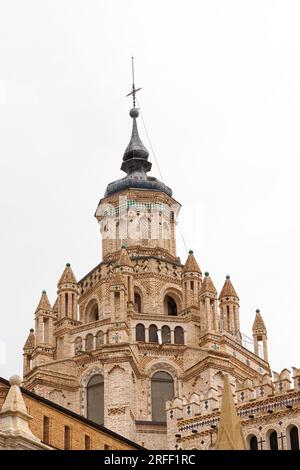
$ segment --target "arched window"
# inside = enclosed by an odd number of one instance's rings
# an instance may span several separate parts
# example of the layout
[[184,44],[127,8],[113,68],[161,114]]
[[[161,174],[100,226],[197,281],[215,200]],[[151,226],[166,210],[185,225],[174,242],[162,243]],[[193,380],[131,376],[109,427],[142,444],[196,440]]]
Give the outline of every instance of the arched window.
[[166,295],[164,301],[164,308],[165,314],[172,316],[177,316],[177,305],[174,299],[170,295]]
[[75,355],[81,354],[80,353],[82,350],[82,339],[83,338],[80,337],[76,338],[75,343]]
[[85,345],[85,349],[86,351],[90,351],[93,350],[93,336],[92,334],[88,334],[86,337]]
[[171,375],[165,372],[157,372],[152,376],[151,383],[152,414],[152,421],[161,422],[166,422],[166,411],[165,409],[167,400],[171,400],[174,396],[174,383],[173,379]]
[[258,450],[258,444],[257,437],[254,435],[252,435],[249,440],[249,444],[250,450]]
[[142,309],[141,299],[141,295],[137,292],[135,292],[134,295],[134,302],[135,310],[137,313],[141,313]]
[[150,325],[149,330],[149,342],[153,342],[157,343],[158,341],[157,326],[155,325]]
[[95,301],[90,307],[88,307],[86,315],[86,322],[89,323],[99,320],[99,310],[98,305]]
[[298,430],[296,426],[292,426],[289,431],[290,447],[291,450],[299,450],[299,437]]
[[167,343],[171,343],[171,332],[169,326],[165,325],[164,325],[161,330],[162,338],[162,342]]
[[146,342],[145,341],[145,328],[143,324],[137,324],[136,327],[136,341]]
[[269,444],[270,450],[278,450],[278,442],[277,433],[274,429],[269,435]]
[[104,379],[102,375],[98,374],[93,376],[89,381],[87,387],[87,418],[93,421],[98,424],[104,424]]
[[182,327],[178,326],[176,326],[174,330],[174,334],[175,344],[184,344],[184,331]]
[[96,348],[97,348],[101,347],[104,343],[104,334],[102,330],[101,330],[97,332],[96,337]]

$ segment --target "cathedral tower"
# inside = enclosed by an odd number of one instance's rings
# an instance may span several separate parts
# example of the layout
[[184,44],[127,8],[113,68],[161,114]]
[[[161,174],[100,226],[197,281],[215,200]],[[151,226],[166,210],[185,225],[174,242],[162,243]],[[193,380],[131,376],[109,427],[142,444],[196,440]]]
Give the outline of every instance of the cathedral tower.
[[[193,410],[206,416],[218,409],[223,383],[223,372],[229,375],[230,383],[243,384],[245,380],[254,380],[271,372],[268,363],[256,353],[242,347],[239,317],[239,299],[228,276],[218,299],[218,292],[208,272],[203,277],[194,253],[190,251],[184,265],[176,253],[176,220],[181,206],[173,197],[172,191],[165,183],[150,175],[151,165],[148,152],[141,140],[138,130],[139,111],[135,105],[136,87],[132,84],[133,107],[130,111],[132,131],[129,143],[123,154],[121,168],[126,176],[109,183],[95,213],[102,235],[102,260],[77,282],[71,267],[67,264],[57,286],[57,298],[52,309],[44,292],[37,310],[35,332],[31,332],[24,347],[24,382],[26,387],[52,400],[149,448],[162,449],[167,447],[167,432],[176,435],[172,411],[166,405],[176,397],[176,416],[189,417]],[[254,344],[265,336],[255,326]]]
[[259,309],[257,309],[255,318],[252,329],[253,333],[254,346],[254,350],[256,355],[259,355],[259,346],[261,343],[263,348],[262,355],[265,361],[268,361],[267,339],[267,330]]
[[199,297],[201,286],[202,278],[202,274],[198,264],[195,258],[192,250],[190,250],[188,257],[182,271],[183,290],[184,298],[184,306],[187,308],[193,306],[199,308]]
[[102,251],[103,259],[108,259],[116,253],[124,242],[130,252],[159,253],[163,257],[176,259],[175,220],[181,206],[172,198],[172,190],[163,183],[154,177],[147,175],[152,165],[148,159],[149,154],[142,142],[138,133],[137,120],[140,111],[135,107],[129,112],[132,119],[132,133],[130,141],[124,153],[121,168],[126,174],[124,178],[114,181],[107,186],[104,198],[100,200],[95,215],[99,223],[102,237]]
[[220,308],[221,328],[222,328],[229,333],[234,336],[240,341],[241,339],[240,331],[239,308],[239,299],[233,286],[229,276],[227,274],[225,282],[220,294],[219,298],[220,304]]

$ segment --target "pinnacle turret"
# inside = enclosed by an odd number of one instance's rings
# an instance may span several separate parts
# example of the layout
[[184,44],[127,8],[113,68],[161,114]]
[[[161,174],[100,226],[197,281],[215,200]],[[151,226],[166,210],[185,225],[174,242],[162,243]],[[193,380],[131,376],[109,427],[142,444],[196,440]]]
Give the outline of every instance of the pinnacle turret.
[[234,297],[238,299],[239,300],[238,296],[233,286],[229,275],[228,276],[227,274],[226,279],[218,299],[222,299],[224,297]]
[[30,329],[30,331],[26,341],[24,345],[23,350],[28,349],[33,349],[35,344],[35,340],[34,329]]
[[217,295],[217,291],[210,277],[208,272],[205,272],[205,273],[201,288],[200,295],[202,295],[206,293],[209,293]]
[[261,356],[261,352],[259,348],[261,343],[263,348],[262,355],[264,359],[264,360],[268,362],[267,336],[267,330],[261,314],[259,309],[257,309],[255,319],[252,328],[254,344],[254,351],[257,356]]
[[183,268],[183,272],[185,273],[190,272],[194,272],[202,274],[199,266],[196,260],[192,250],[190,250],[189,253],[188,257]]
[[48,299],[47,294],[45,290],[43,290],[42,293],[40,300],[36,309],[36,313],[37,312],[41,310],[48,311],[46,312],[51,312],[52,310],[51,305]]
[[64,284],[77,284],[77,281],[71,268],[71,267],[70,263],[67,263],[65,268],[59,280],[58,284],[58,288],[59,288]]
[[266,327],[263,319],[259,309],[257,309],[256,312],[256,314],[252,328],[253,333],[260,332],[266,332]]

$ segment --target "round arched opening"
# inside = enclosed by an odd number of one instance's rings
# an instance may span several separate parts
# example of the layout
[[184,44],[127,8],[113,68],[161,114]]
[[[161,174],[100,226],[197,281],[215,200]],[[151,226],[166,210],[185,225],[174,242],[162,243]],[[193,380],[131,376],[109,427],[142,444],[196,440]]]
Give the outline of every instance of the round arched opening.
[[184,344],[184,331],[182,327],[178,326],[176,326],[174,330],[174,334],[175,344]]
[[139,292],[135,291],[134,294],[134,304],[136,313],[141,313],[142,311],[142,301],[141,296]]
[[90,306],[88,306],[86,314],[86,323],[91,323],[99,320],[99,308],[97,302],[93,302]]
[[166,401],[171,400],[174,396],[174,381],[172,376],[168,373],[163,371],[159,371],[154,374],[151,379],[151,391],[152,413],[152,421],[159,422],[166,422]]
[[298,428],[297,426],[292,424],[287,428],[286,432],[288,448],[290,450],[299,450],[299,435]]
[[247,448],[250,450],[258,450],[258,442],[257,438],[254,434],[250,434],[252,435],[247,436],[246,440],[247,444]]
[[278,450],[278,436],[276,431],[274,430],[269,430],[267,433],[267,442],[269,450]]
[[102,375],[98,374],[92,377],[89,381],[87,385],[87,418],[94,422],[98,424],[104,424],[104,379]]
[[150,325],[149,330],[149,342],[152,342],[157,343],[158,341],[158,330],[156,325]]
[[161,328],[161,332],[162,342],[165,343],[171,343],[171,331],[169,327],[170,326],[165,325]]
[[167,294],[164,299],[164,311],[165,315],[173,316],[177,316],[178,314],[178,309],[176,300],[170,295]]
[[85,339],[85,350],[88,352],[93,350],[93,346],[95,345],[93,345],[94,339],[93,334],[88,334]]
[[136,327],[136,341],[143,342],[145,342],[145,328],[143,324],[137,324]]

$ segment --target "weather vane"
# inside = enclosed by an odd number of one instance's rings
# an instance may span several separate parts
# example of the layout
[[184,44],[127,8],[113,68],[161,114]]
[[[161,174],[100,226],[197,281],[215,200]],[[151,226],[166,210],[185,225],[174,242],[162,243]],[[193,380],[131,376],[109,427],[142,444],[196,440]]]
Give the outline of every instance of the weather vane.
[[131,96],[132,96],[133,100],[133,108],[135,108],[136,100],[136,93],[142,88],[135,88],[134,67],[134,57],[131,57],[132,65],[132,90],[128,95],[127,93],[126,97]]

